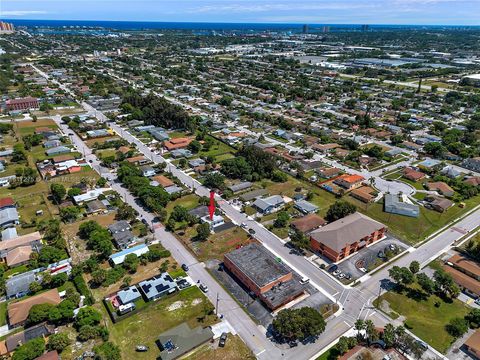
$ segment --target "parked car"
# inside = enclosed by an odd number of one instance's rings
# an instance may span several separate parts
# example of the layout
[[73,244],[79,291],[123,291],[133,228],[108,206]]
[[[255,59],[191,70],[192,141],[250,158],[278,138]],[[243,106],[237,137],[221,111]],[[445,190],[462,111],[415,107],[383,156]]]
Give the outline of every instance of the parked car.
[[310,279],[306,277],[303,277],[300,281],[301,284],[308,284],[310,281]]
[[395,244],[391,244],[390,243],[389,248],[391,251],[395,251],[396,249],[396,245]]
[[336,276],[337,276],[342,272],[338,269],[337,268],[334,272],[333,270],[333,275]]
[[254,235],[256,233],[255,230],[250,228],[249,231],[248,229],[249,234]]
[[424,351],[428,350],[429,347],[428,346],[426,343],[420,340],[417,340],[416,342],[420,348],[421,347]]
[[340,273],[338,276],[339,279],[341,279],[345,278],[346,275],[344,273]]
[[367,269],[362,267],[361,267],[358,269],[362,272],[366,273],[367,271]]
[[177,281],[177,285],[181,290],[187,288],[191,286],[191,283],[185,279],[181,279]]
[[136,347],[136,351],[139,352],[145,352],[149,350],[149,347],[145,345],[137,345]]
[[204,293],[207,293],[208,291],[208,287],[206,285],[202,284],[200,284],[199,287]]
[[339,268],[338,267],[337,265],[333,265],[327,270],[332,273]]
[[227,339],[227,333],[223,332],[220,337],[219,342],[219,347],[224,347]]
[[247,226],[248,225],[244,222],[242,222],[241,225],[241,227],[245,229]]
[[185,272],[189,271],[189,269],[188,265],[184,264],[182,264],[181,267]]

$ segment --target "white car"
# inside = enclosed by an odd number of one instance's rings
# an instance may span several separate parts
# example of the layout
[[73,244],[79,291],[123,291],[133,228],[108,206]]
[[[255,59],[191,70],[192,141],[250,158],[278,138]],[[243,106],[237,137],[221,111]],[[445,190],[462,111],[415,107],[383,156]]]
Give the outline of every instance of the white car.
[[366,269],[362,267],[358,269],[364,273],[368,272],[367,271],[367,269]]
[[341,271],[337,269],[337,270],[334,271],[333,274],[335,276],[339,275],[341,272]]

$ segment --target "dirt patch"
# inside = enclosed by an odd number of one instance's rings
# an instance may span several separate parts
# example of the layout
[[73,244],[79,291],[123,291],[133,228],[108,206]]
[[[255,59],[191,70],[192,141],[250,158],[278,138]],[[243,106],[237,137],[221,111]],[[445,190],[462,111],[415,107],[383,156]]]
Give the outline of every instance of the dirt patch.
[[202,303],[202,299],[198,298],[197,298],[193,300],[191,304],[193,306],[197,305],[201,303]]
[[174,311],[179,309],[183,307],[184,306],[184,302],[182,301],[177,301],[171,304],[171,305],[167,307],[167,311]]

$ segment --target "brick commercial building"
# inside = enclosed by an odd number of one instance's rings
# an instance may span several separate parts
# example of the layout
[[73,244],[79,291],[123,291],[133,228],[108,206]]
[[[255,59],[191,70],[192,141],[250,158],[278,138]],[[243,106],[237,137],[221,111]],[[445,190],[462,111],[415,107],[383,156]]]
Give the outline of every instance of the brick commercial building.
[[224,266],[237,277],[241,283],[258,296],[266,305],[269,309],[273,310],[277,309],[298,297],[304,293],[304,289],[298,280],[294,278],[291,270],[285,265],[271,254],[262,246],[255,243],[253,243],[230,252],[224,255]]
[[39,107],[39,102],[37,98],[29,97],[24,97],[26,98],[21,98],[11,99],[6,101],[6,107],[7,111],[24,111],[32,109],[38,109]]
[[370,218],[360,213],[356,212],[343,218],[333,222],[319,229],[314,231],[310,234],[311,248],[316,252],[326,257],[335,262],[337,262],[350,255],[356,252],[370,244],[379,240],[384,237],[387,229],[385,225]]

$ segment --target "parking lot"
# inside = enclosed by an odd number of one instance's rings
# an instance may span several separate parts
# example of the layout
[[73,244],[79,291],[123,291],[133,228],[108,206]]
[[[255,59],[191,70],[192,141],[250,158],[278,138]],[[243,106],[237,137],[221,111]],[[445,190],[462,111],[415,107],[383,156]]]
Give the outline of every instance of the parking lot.
[[407,249],[407,245],[395,238],[387,235],[387,238],[366,248],[364,248],[354,255],[338,264],[338,270],[342,273],[351,277],[349,281],[352,281],[361,277],[367,272],[371,271],[388,260],[384,257],[380,257],[388,250],[392,251],[391,244],[395,247],[394,253],[399,254]]
[[[245,287],[226,269],[221,266],[221,262],[217,260],[209,260],[206,264],[209,271],[233,296],[249,313],[254,318],[262,325],[266,328],[268,328],[272,321],[273,317],[269,309],[266,308],[262,302]],[[309,296],[295,305],[296,307],[309,306],[319,309],[324,305],[331,303],[328,298],[317,290],[311,284],[305,284],[305,290],[312,296]],[[301,278],[298,274],[294,273],[294,277],[300,282]]]

